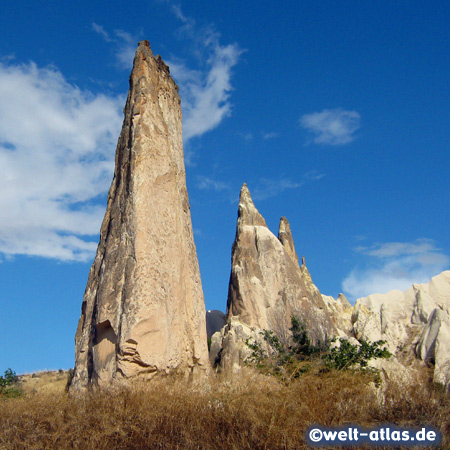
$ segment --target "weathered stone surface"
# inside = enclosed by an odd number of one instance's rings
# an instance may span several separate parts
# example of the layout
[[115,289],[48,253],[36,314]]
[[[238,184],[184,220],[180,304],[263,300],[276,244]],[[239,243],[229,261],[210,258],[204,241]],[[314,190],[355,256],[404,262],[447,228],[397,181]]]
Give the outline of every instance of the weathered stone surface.
[[252,351],[246,342],[250,340],[254,343],[258,343],[261,349],[266,351],[270,351],[263,339],[260,333],[262,330],[254,327],[250,327],[246,324],[241,322],[238,317],[230,317],[224,327],[213,335],[211,339],[210,358],[212,366],[218,366],[227,373],[234,373],[238,371],[249,356],[251,355]]
[[210,338],[213,334],[222,329],[225,323],[225,315],[222,311],[218,310],[208,310],[206,313],[206,319],[207,337]]
[[[227,324],[223,330],[212,338],[211,358],[215,361],[218,355],[224,369],[234,369],[238,367],[245,352],[243,342],[246,338],[257,336],[261,330],[273,330],[283,341],[288,342],[290,334],[291,318],[295,316],[304,322],[308,329],[312,343],[322,342],[336,334],[336,330],[328,314],[326,306],[318,289],[314,286],[306,268],[300,270],[289,224],[285,218],[281,219],[279,239],[268,229],[265,221],[254,205],[247,187],[244,183],[240,195],[236,236],[232,249],[232,264],[227,305]],[[220,347],[220,355],[216,353]]]
[[[278,239],[282,244],[288,254],[294,263],[299,267],[299,260],[296,252],[290,225],[286,217],[281,217],[279,227],[278,235]],[[304,262],[303,260],[303,265],[305,265]]]
[[434,381],[447,385],[450,383],[450,317],[448,312],[436,307],[432,312],[419,340],[416,349],[418,356],[423,360],[434,365]]
[[400,361],[407,365],[412,363],[412,357],[416,354],[422,359],[435,364],[434,380],[448,385],[450,378],[450,271],[445,271],[425,284],[415,284],[405,292],[397,291],[392,291],[386,294],[375,294],[357,300],[353,309],[352,319],[353,325],[352,333],[356,338],[372,341],[385,340],[389,349]]
[[353,307],[344,295],[340,293],[336,301],[333,297],[324,295],[322,293],[322,297],[327,308],[328,313],[337,331],[337,337],[343,337],[348,336],[353,337],[353,330],[352,321]]
[[154,57],[147,41],[141,41],[138,46],[130,79],[130,88],[124,112],[124,121],[116,152],[116,164],[114,178],[109,192],[107,209],[101,229],[99,246],[89,276],[76,336],[76,366],[71,389],[83,388],[91,383],[103,386],[115,380],[140,375],[150,377],[158,373],[178,372],[188,374],[207,371],[208,361],[204,299],[192,229],[183,155],[180,100],[177,87],[163,61]]

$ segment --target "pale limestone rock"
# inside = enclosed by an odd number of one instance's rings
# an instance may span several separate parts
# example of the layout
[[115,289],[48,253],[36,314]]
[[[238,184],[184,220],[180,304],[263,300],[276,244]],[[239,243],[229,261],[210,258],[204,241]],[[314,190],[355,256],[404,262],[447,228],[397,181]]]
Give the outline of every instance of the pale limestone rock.
[[372,341],[385,340],[389,349],[398,359],[402,364],[408,366],[413,364],[413,357],[416,353],[421,359],[435,362],[434,380],[446,384],[450,381],[450,327],[449,323],[450,303],[450,271],[445,271],[425,284],[415,284],[405,292],[393,291],[386,294],[375,294],[357,300],[353,309],[352,321],[353,325],[353,333],[356,338]]
[[353,307],[347,299],[343,294],[339,294],[338,298],[336,300],[331,296],[327,296],[322,294],[322,297],[326,306],[329,315],[337,331],[337,337],[353,336],[353,326],[351,321],[353,312]]
[[213,336],[211,358],[216,359],[220,347],[221,368],[236,369],[242,361],[242,344],[244,337],[259,336],[262,330],[273,330],[284,343],[288,343],[290,338],[291,317],[295,316],[304,322],[313,343],[323,342],[336,334],[336,330],[328,314],[325,303],[319,291],[314,285],[306,268],[300,269],[289,225],[285,218],[281,219],[279,239],[269,230],[263,218],[254,205],[247,187],[244,183],[240,196],[236,236],[232,249],[232,264],[227,305],[227,324],[221,333]]
[[[292,234],[289,222],[285,217],[281,217],[279,226],[278,239],[282,244],[288,254],[293,261],[299,266],[299,260],[296,252]],[[305,265],[303,260],[303,265]]]
[[261,349],[267,352],[270,350],[267,346],[261,334],[261,329],[249,326],[242,322],[236,317],[231,317],[222,329],[214,334],[211,339],[210,360],[214,367],[218,365],[229,373],[236,373],[251,355],[252,351],[246,342],[258,343]]
[[434,364],[434,381],[446,385],[450,384],[450,317],[448,313],[442,309],[436,308],[432,312],[419,340],[416,350],[419,357],[423,360]]
[[180,99],[177,87],[163,61],[154,57],[147,41],[141,41],[138,46],[130,79],[130,88],[124,112],[124,121],[116,152],[116,164],[114,178],[109,192],[107,209],[101,229],[97,253],[89,275],[76,336],[76,365],[71,390],[94,384],[104,386],[115,380],[126,379],[139,375],[149,378],[156,374],[174,373],[193,374],[207,372],[208,362],[204,299],[192,229],[183,155]]

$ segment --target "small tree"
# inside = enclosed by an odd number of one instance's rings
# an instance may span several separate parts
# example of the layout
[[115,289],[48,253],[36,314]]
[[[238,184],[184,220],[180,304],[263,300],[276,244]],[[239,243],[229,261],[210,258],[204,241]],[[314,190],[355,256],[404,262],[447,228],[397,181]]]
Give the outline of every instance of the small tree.
[[4,372],[4,376],[0,376],[0,396],[12,397],[16,397],[22,394],[21,390],[19,386],[19,378],[13,370],[9,368]]

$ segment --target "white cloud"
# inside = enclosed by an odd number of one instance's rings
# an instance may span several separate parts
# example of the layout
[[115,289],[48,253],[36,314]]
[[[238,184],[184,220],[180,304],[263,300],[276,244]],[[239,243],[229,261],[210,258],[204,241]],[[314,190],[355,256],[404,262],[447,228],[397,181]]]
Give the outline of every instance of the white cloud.
[[450,259],[440,249],[436,247],[434,241],[429,239],[419,239],[414,242],[399,242],[377,243],[370,247],[357,247],[354,251],[369,257],[365,266],[361,268],[357,267],[343,280],[342,287],[344,291],[352,300],[375,293],[385,293],[395,289],[405,290],[415,283],[426,283],[432,277],[443,271],[450,264]]
[[[223,120],[231,114],[232,105],[230,101],[232,69],[238,62],[240,56],[243,52],[237,44],[224,45],[220,43],[220,34],[214,31],[212,26],[197,29],[195,20],[184,15],[179,6],[173,5],[171,9],[174,14],[183,25],[177,30],[180,39],[187,40],[192,43],[190,50],[197,60],[201,62],[200,68],[194,68],[179,57],[164,58],[170,69],[171,74],[179,86],[182,101],[183,123],[183,140],[186,145],[190,139],[203,134],[217,127]],[[138,39],[123,30],[115,30],[113,34],[109,33],[100,25],[93,23],[91,28],[107,42],[111,43],[116,47],[115,56],[121,67],[130,69],[134,56]],[[187,165],[193,165],[193,149],[185,149],[185,161]]]
[[222,191],[230,189],[229,185],[225,183],[211,178],[206,176],[197,176],[197,188],[201,190],[207,190]]
[[317,144],[336,145],[340,145],[350,143],[354,138],[354,134],[360,126],[360,114],[355,111],[350,111],[339,108],[337,109],[325,109],[322,111],[303,115],[300,119],[300,123],[302,127],[308,130],[314,135],[313,142]]
[[237,64],[241,52],[236,45],[221,46],[218,42],[209,44],[205,49],[209,54],[207,61],[208,68],[206,72],[188,68],[184,62],[169,61],[168,64],[173,75],[180,87],[180,94],[182,99],[183,119],[183,136],[185,143],[194,137],[199,136],[217,127],[223,119],[231,115],[231,105],[229,98],[232,88],[230,80],[232,67]]
[[325,177],[326,175],[315,170],[313,170],[303,175],[303,179],[305,182],[308,181],[317,181]]
[[25,65],[12,65],[0,64],[0,194],[0,252],[7,256],[17,254],[41,256],[68,261],[85,261],[93,256],[97,243],[89,240],[98,233],[105,206],[96,204],[95,198],[106,192],[111,181],[114,165],[114,151],[122,121],[122,109],[124,98],[95,95],[68,83],[57,69],[52,67],[41,68],[32,63]]
[[294,182],[288,179],[270,180],[272,179],[261,178],[252,193],[253,200],[264,200],[278,195],[286,190],[299,188],[304,182]]
[[[110,184],[114,167],[114,152],[122,121],[122,108],[126,97],[111,97],[82,90],[66,81],[62,74],[54,67],[39,68],[33,62],[27,65],[11,64],[7,58],[0,65],[0,207],[0,253],[6,258],[19,254],[46,257],[66,261],[86,261],[93,257],[97,244],[97,236],[105,206],[96,202],[99,196],[105,194]],[[195,32],[201,56],[205,62],[200,70],[189,68],[183,61],[171,64],[172,72],[177,73],[183,99],[184,135],[185,142],[214,128],[232,111],[229,97],[231,90],[231,70],[242,52],[237,45],[220,45],[218,34],[209,30],[196,33],[193,20],[178,16],[185,21],[183,28]],[[91,28],[106,41],[114,45],[117,61],[123,67],[131,67],[137,41],[132,35],[121,30],[109,33],[100,25],[94,23]],[[222,183],[204,179],[202,188],[223,189]]]
[[316,171],[311,171],[306,173],[297,181],[293,181],[287,178],[282,178],[277,180],[264,178],[261,178],[252,192],[252,196],[254,200],[263,200],[274,197],[289,189],[297,189],[309,182],[317,181],[326,176]]
[[170,68],[172,74],[179,85],[183,112],[183,137],[185,144],[194,137],[199,136],[217,127],[223,119],[230,115],[232,106],[229,100],[232,89],[231,81],[232,69],[238,62],[240,56],[243,52],[237,44],[224,45],[220,43],[220,35],[210,27],[197,30],[194,19],[184,16],[179,6],[173,6],[172,10],[176,16],[183,24],[179,31],[181,37],[189,39],[193,44],[191,49],[197,58],[204,63],[200,69],[194,69],[186,64],[184,60],[175,57],[166,61]]
[[112,35],[105,30],[103,26],[92,22],[92,29],[103,38],[105,42],[112,43],[115,49],[114,54],[119,67],[123,69],[129,70],[131,69],[137,45],[139,38],[129,33],[119,29],[115,30]]
[[263,138],[266,140],[275,138],[279,136],[279,133],[277,132],[268,132],[263,134]]
[[98,34],[103,37],[103,39],[107,42],[114,42],[114,41],[106,31],[103,26],[99,25],[95,23],[92,23],[92,29]]
[[249,142],[253,141],[253,134],[251,132],[241,133],[243,132],[238,132],[237,135],[243,139],[246,143],[251,143]]

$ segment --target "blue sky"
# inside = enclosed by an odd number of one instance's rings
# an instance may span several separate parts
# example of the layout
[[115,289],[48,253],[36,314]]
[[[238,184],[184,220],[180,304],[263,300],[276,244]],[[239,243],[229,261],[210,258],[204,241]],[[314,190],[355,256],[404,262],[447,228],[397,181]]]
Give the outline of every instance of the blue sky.
[[387,1],[289,1],[279,4],[263,1],[193,2],[145,1],[137,3],[116,1],[70,2],[18,0],[0,5],[0,257],[0,372],[11,366],[18,373],[73,366],[74,336],[89,268],[93,259],[113,169],[115,147],[120,130],[132,59],[138,40],[148,39],[155,54],[161,54],[179,85],[182,98],[185,154],[192,217],[207,309],[225,309],[240,186],[246,181],[258,208],[275,234],[282,215],[290,221],[298,254],[306,257],[307,266],[322,293],[335,296],[342,291],[352,300],[370,293],[406,288],[414,282],[422,282],[450,267],[449,209],[450,7],[449,2]]

